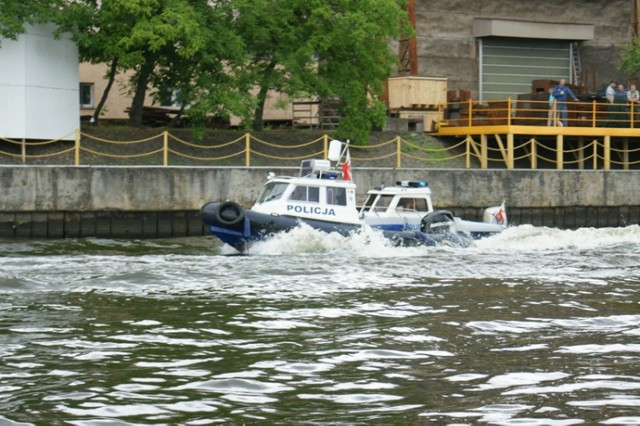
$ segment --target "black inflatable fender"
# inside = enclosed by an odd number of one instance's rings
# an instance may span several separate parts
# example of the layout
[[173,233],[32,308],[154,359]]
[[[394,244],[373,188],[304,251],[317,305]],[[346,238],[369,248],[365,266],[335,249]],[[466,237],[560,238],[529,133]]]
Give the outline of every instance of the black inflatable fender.
[[219,204],[216,208],[213,217],[214,221],[220,225],[228,227],[233,227],[239,224],[244,220],[245,216],[245,211],[243,207],[236,202],[232,201],[226,201]]

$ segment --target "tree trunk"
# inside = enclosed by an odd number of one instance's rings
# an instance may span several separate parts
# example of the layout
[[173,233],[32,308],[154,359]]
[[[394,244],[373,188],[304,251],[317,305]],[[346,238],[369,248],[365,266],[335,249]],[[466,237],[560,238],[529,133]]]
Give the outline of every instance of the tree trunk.
[[93,115],[93,123],[98,126],[101,111],[105,104],[109,94],[111,88],[115,79],[116,74],[117,70],[118,58],[114,58],[111,63],[110,68],[108,75],[108,81],[101,98],[99,102]]
[[263,74],[263,77],[260,84],[260,90],[257,97],[257,103],[256,108],[254,112],[254,116],[253,129],[257,131],[263,131],[263,119],[264,109],[267,97],[268,92],[270,88],[270,84],[272,76],[276,66],[276,62],[272,60],[267,66]]
[[149,55],[145,55],[145,62],[143,63],[137,76],[137,80],[135,86],[135,90],[129,114],[129,124],[134,127],[142,127],[142,116],[143,110],[147,87],[154,65],[153,61],[150,59]]

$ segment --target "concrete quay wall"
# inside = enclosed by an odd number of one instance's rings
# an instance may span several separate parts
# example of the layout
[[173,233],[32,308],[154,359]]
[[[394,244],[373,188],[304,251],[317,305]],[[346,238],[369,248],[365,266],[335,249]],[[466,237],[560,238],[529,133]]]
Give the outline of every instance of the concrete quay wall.
[[[75,237],[167,237],[201,235],[208,233],[199,221],[198,210],[207,201],[235,200],[249,207],[260,193],[268,172],[284,175],[296,174],[296,168],[147,167],[0,166],[2,189],[0,196],[0,237],[56,238]],[[352,171],[358,187],[358,200],[362,202],[368,188],[383,185],[392,185],[397,180],[428,180],[435,208],[452,210],[455,214],[471,219],[479,219],[484,208],[506,200],[511,223],[553,226],[562,228],[620,226],[640,223],[640,171],[473,170],[455,169],[381,169],[357,168]]]

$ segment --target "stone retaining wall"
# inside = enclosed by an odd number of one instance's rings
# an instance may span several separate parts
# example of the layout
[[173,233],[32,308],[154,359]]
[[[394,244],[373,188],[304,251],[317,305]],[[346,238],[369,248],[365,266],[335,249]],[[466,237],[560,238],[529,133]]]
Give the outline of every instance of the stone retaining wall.
[[[84,237],[175,237],[207,234],[198,217],[199,208],[206,202],[233,199],[249,207],[259,194],[268,172],[289,175],[296,173],[295,169],[250,168],[130,167],[2,166],[0,170],[0,178],[3,186],[0,198],[0,237],[53,238]],[[640,223],[640,171],[471,170],[449,169],[357,169],[353,170],[358,189],[358,200],[362,201],[368,187],[391,185],[397,180],[428,180],[436,208],[452,210],[454,214],[470,219],[479,219],[484,208],[505,200],[511,223],[541,225],[564,228],[622,226]]]

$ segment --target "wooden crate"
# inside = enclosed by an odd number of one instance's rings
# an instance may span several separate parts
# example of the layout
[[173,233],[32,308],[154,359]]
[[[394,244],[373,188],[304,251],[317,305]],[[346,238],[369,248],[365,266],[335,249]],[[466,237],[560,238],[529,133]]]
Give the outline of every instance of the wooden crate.
[[387,106],[390,110],[411,109],[437,109],[439,104],[446,105],[447,99],[447,78],[408,76],[389,78],[387,82],[387,90],[386,97],[388,102]]

